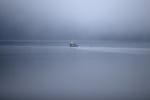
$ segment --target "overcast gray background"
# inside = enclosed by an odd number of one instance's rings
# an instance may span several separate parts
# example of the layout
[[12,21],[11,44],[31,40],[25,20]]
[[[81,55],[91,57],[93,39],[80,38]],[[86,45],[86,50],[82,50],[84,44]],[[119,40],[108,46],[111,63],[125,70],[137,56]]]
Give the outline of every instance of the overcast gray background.
[[[138,98],[137,100],[150,100],[150,42],[136,42],[139,41],[150,41],[150,0],[0,0],[0,99],[9,98],[11,99],[20,97],[24,99],[29,97],[38,98],[60,98],[60,100],[67,98],[73,98],[74,100],[80,98],[88,98],[88,100],[93,100],[93,98],[105,98],[102,100],[132,100]],[[68,45],[69,40],[73,40],[80,46],[76,48],[70,48]],[[135,42],[109,41],[91,41],[93,40],[123,40],[127,41],[131,40],[135,40]],[[48,41],[31,41],[34,40],[56,40],[56,42]],[[18,42],[14,41],[1,41],[3,40],[24,40]],[[57,40],[65,40],[65,42],[57,42]],[[32,40],[27,42],[25,40]],[[75,41],[80,39],[81,41]],[[82,40],[88,40],[83,42]],[[64,99],[67,100],[71,99]]]
[[0,40],[30,40],[34,39],[41,40],[58,40],[87,39],[110,40],[112,39],[133,40],[150,40],[150,0],[0,0]]

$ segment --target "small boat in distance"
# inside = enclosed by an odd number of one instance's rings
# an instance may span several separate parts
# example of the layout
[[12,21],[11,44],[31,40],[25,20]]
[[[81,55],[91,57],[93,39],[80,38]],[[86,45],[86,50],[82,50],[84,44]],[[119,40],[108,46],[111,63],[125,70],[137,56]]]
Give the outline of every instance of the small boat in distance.
[[69,45],[71,47],[78,47],[79,45],[72,41],[71,41]]

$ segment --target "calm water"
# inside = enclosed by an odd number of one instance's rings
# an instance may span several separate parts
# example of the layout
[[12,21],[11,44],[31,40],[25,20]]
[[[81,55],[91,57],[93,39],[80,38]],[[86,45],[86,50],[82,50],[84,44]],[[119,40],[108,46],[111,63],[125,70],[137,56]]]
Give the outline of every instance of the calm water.
[[0,86],[1,86],[0,92],[2,95],[2,97],[17,98],[29,97],[42,98],[92,98],[122,98],[120,99],[129,98],[145,98],[149,98],[150,92],[150,52],[149,43],[128,43],[130,42],[122,43],[115,43],[103,42],[99,43],[95,42],[90,43],[78,42],[81,46],[77,48],[72,48],[68,47],[68,42],[54,43],[49,43],[45,42],[41,44],[42,43],[25,43],[21,45],[21,43],[15,44],[0,45],[0,67],[1,77],[0,75],[1,82]]

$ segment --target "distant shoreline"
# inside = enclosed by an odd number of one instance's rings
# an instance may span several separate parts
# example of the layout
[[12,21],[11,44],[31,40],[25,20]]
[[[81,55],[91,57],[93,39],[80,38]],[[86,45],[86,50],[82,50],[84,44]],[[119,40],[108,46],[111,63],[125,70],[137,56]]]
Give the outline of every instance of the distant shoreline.
[[[136,47],[143,48],[147,47],[145,48],[150,48],[150,42],[145,41],[139,42],[141,41],[102,41],[98,40],[100,41],[96,40],[72,40],[73,41],[81,46],[94,47],[104,47],[102,46],[107,47]],[[0,46],[69,46],[69,44],[71,40],[4,40],[0,40]]]

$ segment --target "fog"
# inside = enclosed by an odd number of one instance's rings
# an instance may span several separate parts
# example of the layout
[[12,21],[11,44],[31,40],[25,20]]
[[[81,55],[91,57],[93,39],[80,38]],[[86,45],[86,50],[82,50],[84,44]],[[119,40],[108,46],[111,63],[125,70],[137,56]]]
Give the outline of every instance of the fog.
[[150,0],[10,0],[0,0],[0,40],[30,40],[34,39],[39,40],[73,40],[91,39],[96,40],[94,39],[101,40],[118,40],[116,39],[123,40],[150,40],[150,9],[149,4],[150,6]]
[[67,100],[88,100],[95,100],[93,99],[102,100],[134,100],[132,99],[141,100],[150,100],[150,32],[150,0],[0,0],[0,99],[18,99],[22,100],[29,99],[34,100],[34,99]]

